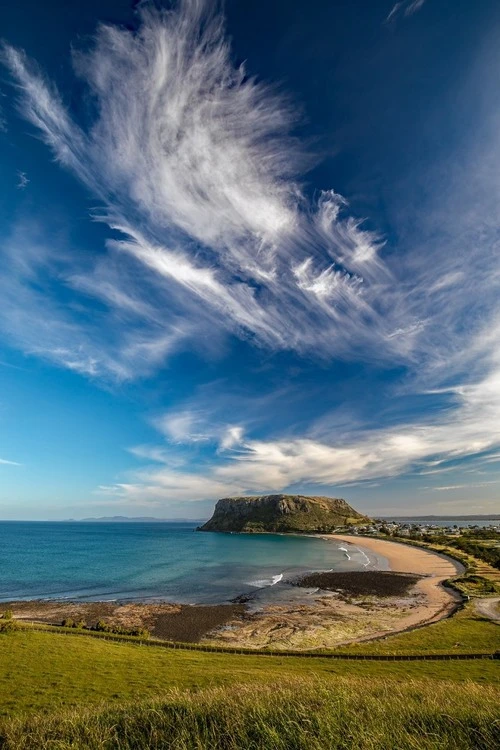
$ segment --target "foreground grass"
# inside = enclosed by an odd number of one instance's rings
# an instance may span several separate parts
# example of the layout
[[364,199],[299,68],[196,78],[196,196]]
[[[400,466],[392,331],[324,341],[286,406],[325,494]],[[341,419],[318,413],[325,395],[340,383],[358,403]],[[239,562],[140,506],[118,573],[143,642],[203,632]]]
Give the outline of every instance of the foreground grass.
[[499,718],[500,690],[472,684],[417,682],[396,683],[386,680],[338,679],[328,683],[311,677],[271,685],[247,685],[207,689],[199,692],[172,691],[155,701],[95,711],[84,710],[8,723],[0,731],[0,747],[4,750],[115,750],[153,750],[163,748],[174,750],[412,750],[492,750],[500,744]]
[[471,680],[485,684],[499,681],[499,661],[484,660],[461,662],[365,662],[337,661],[324,658],[305,659],[290,657],[214,654],[104,641],[93,636],[62,635],[24,629],[0,636],[0,716],[26,715],[38,711],[53,711],[61,708],[141,699],[157,695],[173,687],[195,689],[238,683],[262,684],[292,677],[320,676],[332,680],[340,676],[379,677],[404,681],[411,677],[458,681]]
[[420,653],[424,654],[455,653],[489,653],[500,650],[500,626],[492,621],[477,614],[472,605],[468,604],[464,609],[458,612],[452,617],[430,625],[397,635],[389,636],[382,640],[350,645],[336,650],[339,652],[367,654],[399,654]]

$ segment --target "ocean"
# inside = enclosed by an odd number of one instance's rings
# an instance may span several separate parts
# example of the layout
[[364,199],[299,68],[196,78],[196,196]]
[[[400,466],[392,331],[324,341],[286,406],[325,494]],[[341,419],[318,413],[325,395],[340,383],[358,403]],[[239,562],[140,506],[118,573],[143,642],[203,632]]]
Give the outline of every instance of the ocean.
[[300,591],[288,583],[291,578],[306,572],[324,570],[359,570],[371,566],[386,570],[386,561],[350,545],[307,537],[278,535],[246,535],[197,532],[195,523],[157,522],[153,523],[59,522],[13,522],[0,522],[0,601],[27,599],[67,599],[85,601],[169,601],[183,603],[223,603],[242,595],[272,597],[273,601]]

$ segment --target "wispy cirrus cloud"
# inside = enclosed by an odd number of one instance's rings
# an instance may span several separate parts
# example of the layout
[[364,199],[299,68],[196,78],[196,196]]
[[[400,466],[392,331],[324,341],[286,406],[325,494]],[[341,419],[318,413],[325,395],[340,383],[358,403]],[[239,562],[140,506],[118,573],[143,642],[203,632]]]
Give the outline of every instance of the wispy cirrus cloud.
[[426,1],[427,0],[402,0],[395,3],[387,16],[385,20],[387,22],[396,18],[399,16],[403,16],[407,17],[412,15],[421,9]]
[[[321,191],[313,204],[305,198],[300,185],[309,159],[292,132],[298,115],[289,100],[233,63],[221,16],[212,3],[184,0],[171,12],[143,9],[137,31],[101,24],[90,51],[73,53],[74,70],[88,88],[91,112],[77,123],[52,84],[23,52],[6,45],[3,55],[16,83],[19,110],[38,130],[61,165],[73,172],[102,204],[96,216],[112,230],[105,255],[100,255],[93,268],[72,269],[73,255],[68,255],[62,277],[66,285],[88,298],[78,300],[90,308],[92,298],[107,306],[106,326],[115,347],[97,347],[82,368],[66,349],[86,348],[94,333],[68,314],[72,347],[37,336],[40,344],[62,365],[94,375],[126,379],[155,370],[178,348],[217,346],[217,338],[228,331],[270,350],[290,350],[320,358],[341,357],[401,365],[419,362],[421,372],[438,367],[440,359],[449,363],[473,290],[477,309],[472,335],[483,336],[480,325],[489,313],[500,278],[498,266],[474,235],[463,252],[432,246],[386,253],[383,238],[349,214],[348,202],[333,190]],[[463,253],[476,265],[475,289],[463,268]],[[116,325],[123,313],[128,315],[129,327]]]
[[19,171],[18,171],[17,175],[18,177],[17,188],[23,190],[26,188],[30,181],[25,172]]
[[[384,241],[349,214],[347,202],[333,191],[323,191],[313,206],[304,197],[299,182],[310,160],[292,133],[297,117],[295,108],[281,93],[251,77],[232,61],[222,18],[211,3],[185,0],[173,11],[143,10],[137,32],[101,24],[91,51],[73,54],[74,72],[86,83],[96,116],[87,124],[76,122],[55,88],[23,52],[6,45],[3,55],[17,85],[19,112],[37,128],[59,162],[82,181],[103,206],[98,217],[122,237],[108,241],[108,253],[90,274],[73,276],[78,288],[114,307],[147,298],[168,333],[172,316],[188,321],[182,334],[192,341],[204,326],[235,333],[272,349],[315,350],[319,356],[347,356],[404,357],[417,329],[415,320],[399,307],[395,318],[391,290],[398,286],[392,272],[379,255]],[[141,269],[139,287],[134,269]],[[203,325],[198,305],[204,307]]]
[[[185,322],[174,316],[166,327],[147,303],[121,290],[112,284],[108,286],[104,275],[100,277],[101,290],[103,301],[109,294],[110,302],[105,311],[86,306],[86,288],[76,271],[77,262],[71,248],[50,245],[44,229],[32,222],[24,222],[9,236],[4,237],[2,245],[2,273],[0,277],[0,326],[7,342],[29,354],[51,361],[91,378],[112,378],[119,381],[148,374],[159,366],[184,336],[187,326]],[[66,302],[68,293],[72,294],[71,305]],[[141,323],[145,319],[148,325]]]
[[0,458],[0,464],[3,465],[17,466],[21,466],[21,464],[17,462]]
[[435,492],[449,492],[462,489],[470,489],[472,490],[485,487],[487,486],[499,484],[500,480],[492,480],[478,483],[462,484],[449,485],[432,487],[431,490]]

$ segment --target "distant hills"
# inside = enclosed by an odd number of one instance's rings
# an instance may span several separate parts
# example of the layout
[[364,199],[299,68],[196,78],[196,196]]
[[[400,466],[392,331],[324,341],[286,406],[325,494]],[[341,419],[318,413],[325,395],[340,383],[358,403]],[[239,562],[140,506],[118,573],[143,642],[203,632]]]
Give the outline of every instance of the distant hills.
[[118,523],[127,522],[180,522],[178,523],[185,522],[196,523],[199,519],[189,519],[181,518],[171,519],[143,516],[136,517],[118,516],[107,516],[103,517],[91,517],[79,519],[69,519],[70,521],[89,522],[108,522]]
[[239,496],[220,499],[217,503],[212,518],[199,528],[202,531],[261,532],[277,532],[300,533],[308,532],[327,533],[341,526],[367,523],[370,519],[356,511],[343,499],[315,496],[274,494],[258,496]]

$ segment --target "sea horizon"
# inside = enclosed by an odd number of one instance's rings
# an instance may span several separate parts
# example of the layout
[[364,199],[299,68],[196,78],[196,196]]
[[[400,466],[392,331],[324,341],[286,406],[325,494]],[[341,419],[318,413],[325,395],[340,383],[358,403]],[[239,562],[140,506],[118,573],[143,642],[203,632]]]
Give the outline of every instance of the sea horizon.
[[[192,519],[188,518],[165,518],[145,516],[103,516],[96,517],[53,519],[0,519],[0,523],[100,523],[104,522],[111,523],[142,523],[203,524],[208,520],[209,516]],[[500,514],[455,514],[447,515],[443,514],[401,515],[385,515],[373,514],[372,519],[401,521],[405,522],[439,520],[452,522],[456,520],[461,521],[495,521],[500,520]]]

